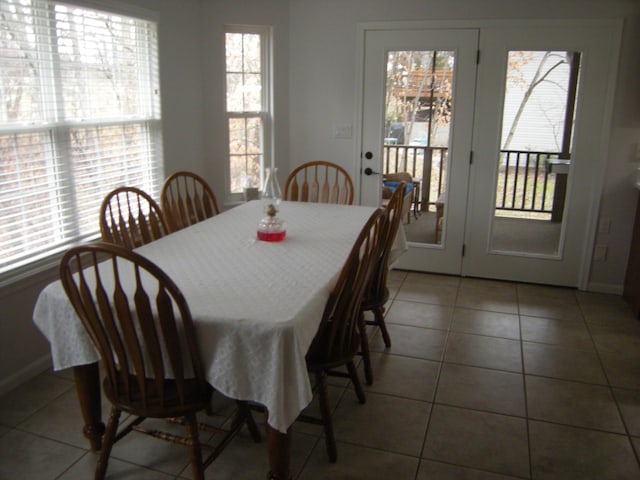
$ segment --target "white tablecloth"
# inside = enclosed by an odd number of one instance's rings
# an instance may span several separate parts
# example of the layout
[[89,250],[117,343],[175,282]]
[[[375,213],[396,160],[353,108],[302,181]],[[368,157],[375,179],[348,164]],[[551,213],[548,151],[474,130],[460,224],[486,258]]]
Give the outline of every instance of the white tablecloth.
[[[287,238],[278,244],[256,240],[256,226],[263,215],[261,201],[252,201],[210,219],[141,247],[137,251],[157,264],[173,279],[186,297],[195,323],[207,379],[217,390],[233,398],[256,401],[266,406],[269,412],[269,425],[284,433],[301,411],[313,398],[304,358],[317,329],[330,291],[358,234],[374,209],[369,207],[282,202],[279,216],[286,220]],[[50,342],[55,370],[96,362],[98,356],[71,307],[59,282],[53,282],[40,293],[34,312],[34,321]],[[399,252],[406,249],[403,239]]]

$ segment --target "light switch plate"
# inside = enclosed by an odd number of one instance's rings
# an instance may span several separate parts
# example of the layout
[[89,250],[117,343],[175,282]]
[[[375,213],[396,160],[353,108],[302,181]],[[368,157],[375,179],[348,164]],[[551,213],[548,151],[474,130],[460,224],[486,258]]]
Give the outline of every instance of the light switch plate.
[[353,130],[352,125],[344,124],[342,125],[335,125],[333,134],[334,138],[338,138],[347,139],[352,138],[353,134]]

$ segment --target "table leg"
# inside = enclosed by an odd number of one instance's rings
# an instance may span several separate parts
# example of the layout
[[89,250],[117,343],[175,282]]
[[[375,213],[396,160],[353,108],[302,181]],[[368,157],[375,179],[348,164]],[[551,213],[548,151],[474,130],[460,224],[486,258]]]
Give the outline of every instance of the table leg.
[[286,433],[282,433],[271,427],[266,423],[266,434],[268,453],[269,464],[270,470],[267,476],[268,480],[291,480],[289,464],[290,460],[291,440],[291,433],[290,428]]
[[84,436],[89,439],[92,451],[97,451],[101,449],[102,440],[102,436],[105,430],[105,426],[101,418],[101,399],[99,373],[98,363],[91,364],[74,367],[73,371],[75,383],[81,411],[85,425],[83,429]]

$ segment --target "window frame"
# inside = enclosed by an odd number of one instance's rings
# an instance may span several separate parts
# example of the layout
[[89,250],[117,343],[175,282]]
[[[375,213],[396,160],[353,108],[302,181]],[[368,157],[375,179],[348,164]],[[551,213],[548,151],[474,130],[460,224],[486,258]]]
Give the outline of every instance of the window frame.
[[[223,39],[223,96],[225,131],[225,191],[226,203],[234,204],[244,202],[244,192],[232,192],[231,163],[230,139],[229,122],[233,118],[246,119],[259,118],[262,126],[263,153],[260,168],[260,185],[252,185],[261,189],[265,180],[266,168],[274,167],[273,108],[273,27],[266,25],[246,25],[230,24],[224,26]],[[226,37],[227,33],[255,34],[260,36],[261,80],[261,111],[228,111],[227,106],[227,78],[226,55],[227,50]]]
[[[159,195],[164,169],[159,64],[158,16],[147,10],[116,3],[112,4],[95,0],[32,0],[35,8],[50,10],[45,28],[55,32],[35,45],[36,50],[50,50],[50,41],[55,41],[57,34],[55,10],[57,4],[112,16],[121,16],[145,23],[151,30],[144,48],[148,79],[152,82],[148,87],[147,96],[141,99],[147,103],[146,114],[119,115],[108,118],[97,116],[85,118],[60,117],[57,112],[47,112],[39,122],[8,123],[0,124],[0,135],[10,138],[28,134],[39,134],[49,138],[41,146],[50,153],[42,157],[43,161],[50,163],[49,167],[59,172],[69,172],[74,159],[72,155],[73,146],[70,137],[72,130],[94,132],[100,128],[138,126],[142,136],[136,137],[147,145],[142,163],[150,168],[141,175],[149,182],[148,192],[155,196]],[[71,246],[100,239],[100,229],[97,221],[94,231],[82,233],[79,226],[83,216],[75,213],[79,202],[72,198],[73,209],[58,203],[50,203],[47,211],[52,215],[66,213],[64,221],[56,226],[53,235],[60,240],[48,248],[36,248],[0,265],[0,287],[5,287],[56,267],[61,254]],[[47,85],[46,99],[55,99],[56,110],[61,104],[60,94],[66,85],[58,79],[54,85]],[[58,173],[47,180],[54,185],[57,193],[51,195],[60,195],[60,185],[67,183],[72,176]],[[49,52],[38,64],[38,68],[47,63],[58,69],[63,61],[54,53]],[[130,170],[134,175],[138,168]]]

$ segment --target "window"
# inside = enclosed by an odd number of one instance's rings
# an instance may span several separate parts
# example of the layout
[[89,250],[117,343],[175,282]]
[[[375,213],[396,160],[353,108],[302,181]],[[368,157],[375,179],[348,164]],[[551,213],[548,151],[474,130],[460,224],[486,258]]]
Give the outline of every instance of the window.
[[20,273],[19,268],[26,272],[53,260],[52,255],[76,243],[96,236],[99,231],[98,214],[101,201],[110,190],[121,185],[136,186],[155,196],[159,191],[163,173],[158,76],[156,24],[150,21],[85,8],[50,0],[0,0],[0,169],[0,280],[14,278]]
[[228,27],[225,34],[225,58],[226,108],[228,135],[229,172],[228,193],[234,196],[243,192],[244,186],[260,186],[263,181],[264,167],[271,165],[270,147],[271,143],[271,119],[270,68],[269,29],[265,27]]

